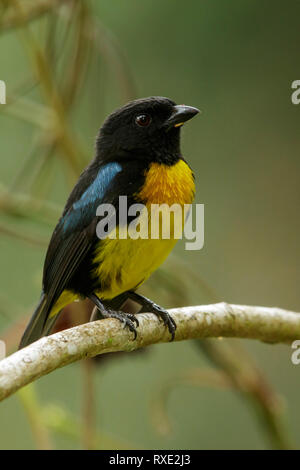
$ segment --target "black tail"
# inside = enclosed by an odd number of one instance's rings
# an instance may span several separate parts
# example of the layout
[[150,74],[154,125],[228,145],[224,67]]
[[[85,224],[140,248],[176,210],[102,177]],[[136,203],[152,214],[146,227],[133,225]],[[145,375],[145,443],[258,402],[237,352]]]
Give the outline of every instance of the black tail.
[[48,334],[52,328],[58,316],[58,315],[49,318],[49,314],[51,309],[52,302],[50,305],[47,299],[47,294],[42,293],[39,303],[30,320],[29,324],[28,324],[20,342],[19,349],[23,348],[42,337]]

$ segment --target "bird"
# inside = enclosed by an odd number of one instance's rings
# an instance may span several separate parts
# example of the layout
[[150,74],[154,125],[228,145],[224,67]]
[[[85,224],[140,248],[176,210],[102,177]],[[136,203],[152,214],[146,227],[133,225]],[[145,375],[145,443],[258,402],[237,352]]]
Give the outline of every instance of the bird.
[[[147,208],[154,204],[192,204],[195,194],[195,178],[192,170],[181,153],[180,144],[181,126],[200,112],[196,107],[177,104],[167,97],[152,96],[131,101],[113,112],[106,118],[96,137],[94,158],[83,171],[68,198],[65,207],[49,242],[44,264],[41,296],[37,306],[22,337],[19,348],[23,348],[42,337],[50,334],[56,320],[64,307],[76,300],[90,299],[94,305],[99,319],[116,318],[137,337],[138,316],[122,311],[122,307],[129,298],[139,304],[142,311],[155,313],[168,329],[172,341],[175,336],[176,324],[167,310],[137,292],[137,288],[156,270],[169,254],[177,241],[171,235],[170,239],[156,238],[98,238],[97,226],[101,217],[97,216],[97,208],[102,204],[111,204],[119,214],[119,196],[126,196],[128,205],[140,203]],[[116,230],[123,228],[123,222],[120,218]]]

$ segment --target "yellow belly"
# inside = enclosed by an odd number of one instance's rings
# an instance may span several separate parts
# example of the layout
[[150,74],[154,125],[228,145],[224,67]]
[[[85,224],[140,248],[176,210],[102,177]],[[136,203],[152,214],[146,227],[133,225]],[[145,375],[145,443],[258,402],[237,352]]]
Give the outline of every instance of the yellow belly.
[[101,280],[102,285],[101,291],[97,292],[98,296],[104,299],[111,299],[125,291],[133,289],[144,282],[161,264],[165,259],[173,248],[177,240],[173,239],[167,240],[162,240],[140,239],[134,240],[130,239],[124,240],[110,240],[105,242],[105,246],[102,245],[96,258],[99,263],[94,273],[95,277]]

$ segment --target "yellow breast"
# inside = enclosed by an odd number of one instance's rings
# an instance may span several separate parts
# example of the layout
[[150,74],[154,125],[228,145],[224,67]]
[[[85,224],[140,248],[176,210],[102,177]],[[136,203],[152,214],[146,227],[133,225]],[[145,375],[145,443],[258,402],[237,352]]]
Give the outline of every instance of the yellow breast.
[[195,185],[192,171],[184,160],[179,160],[177,163],[171,166],[157,163],[152,163],[147,173],[143,189],[138,193],[138,197],[150,204],[160,204],[165,203],[169,205],[176,203],[183,205],[192,203],[195,192]]

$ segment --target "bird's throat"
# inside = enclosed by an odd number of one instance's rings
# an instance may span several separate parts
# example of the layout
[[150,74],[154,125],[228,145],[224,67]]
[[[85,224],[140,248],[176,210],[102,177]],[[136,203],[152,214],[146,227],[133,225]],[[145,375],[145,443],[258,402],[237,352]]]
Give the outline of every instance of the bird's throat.
[[182,158],[173,165],[167,165],[154,162],[150,164],[149,168],[146,172],[144,185],[141,191],[136,196],[147,205],[152,204],[166,204],[170,205],[175,204],[191,204],[194,198],[195,190],[194,176],[192,171],[186,162]]

